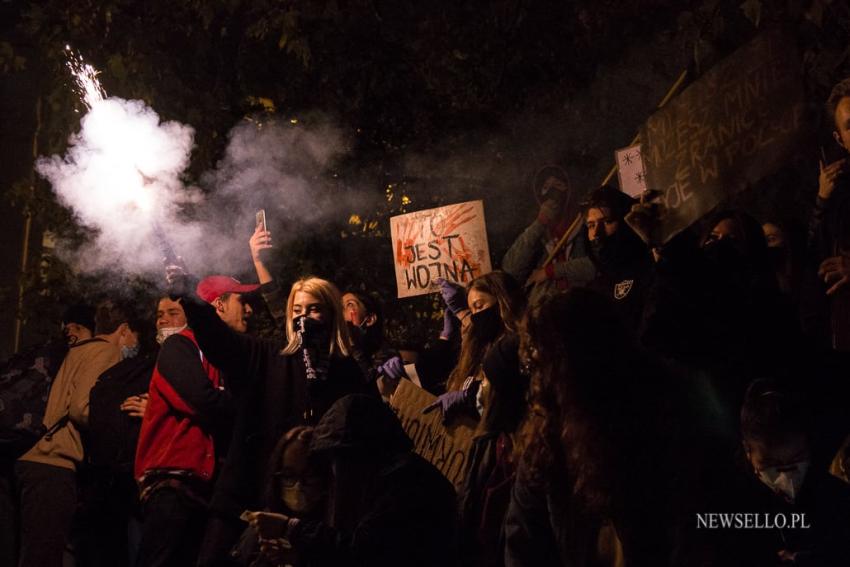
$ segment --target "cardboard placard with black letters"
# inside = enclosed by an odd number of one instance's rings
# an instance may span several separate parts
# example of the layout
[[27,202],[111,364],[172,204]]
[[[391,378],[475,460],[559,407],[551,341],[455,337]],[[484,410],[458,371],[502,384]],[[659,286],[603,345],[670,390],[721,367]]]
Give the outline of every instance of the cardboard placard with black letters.
[[403,428],[414,444],[415,452],[430,462],[458,489],[463,483],[473,439],[477,433],[477,424],[469,418],[456,419],[448,428],[442,424],[442,417],[439,410],[423,413],[423,410],[438,398],[409,381],[402,379],[390,399],[390,404],[402,423]]

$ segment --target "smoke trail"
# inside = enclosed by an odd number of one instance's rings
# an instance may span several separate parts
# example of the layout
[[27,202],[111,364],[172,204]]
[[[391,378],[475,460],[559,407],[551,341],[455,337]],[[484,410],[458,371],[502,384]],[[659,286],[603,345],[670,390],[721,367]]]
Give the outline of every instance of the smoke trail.
[[309,128],[284,121],[243,121],[231,130],[225,155],[214,170],[203,176],[202,183],[210,192],[213,202],[229,202],[235,205],[240,217],[249,218],[257,208],[264,208],[273,217],[293,228],[301,228],[328,216],[327,199],[333,192],[326,174],[334,159],[344,152],[345,146],[341,131],[324,119],[317,119]]

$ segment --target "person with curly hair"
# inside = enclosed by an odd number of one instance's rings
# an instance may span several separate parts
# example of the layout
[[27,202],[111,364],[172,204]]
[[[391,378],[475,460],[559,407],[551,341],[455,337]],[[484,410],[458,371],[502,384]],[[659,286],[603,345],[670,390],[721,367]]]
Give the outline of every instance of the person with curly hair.
[[702,495],[699,474],[703,471],[704,439],[698,434],[697,413],[688,402],[683,382],[674,380],[669,371],[639,347],[610,299],[589,290],[576,288],[554,297],[529,313],[522,347],[531,369],[531,407],[519,435],[516,454],[521,456],[505,524],[505,564],[509,567],[556,565],[641,565],[661,566],[681,563],[676,558],[684,552],[683,527],[692,524],[693,499]]

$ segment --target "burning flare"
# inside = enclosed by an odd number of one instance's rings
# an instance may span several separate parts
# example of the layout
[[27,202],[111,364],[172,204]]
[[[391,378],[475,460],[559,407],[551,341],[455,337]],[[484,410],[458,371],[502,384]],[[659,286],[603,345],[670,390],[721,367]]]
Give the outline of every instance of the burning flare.
[[65,48],[68,59],[66,65],[74,77],[78,87],[80,96],[90,111],[98,103],[106,99],[106,93],[97,78],[100,72],[92,66],[84,61],[80,54],[73,51],[67,44]]
[[161,122],[157,113],[141,101],[109,97],[98,79],[98,71],[67,46],[67,66],[75,80],[75,89],[88,109],[80,119],[80,130],[71,135],[65,155],[38,158],[36,170],[49,181],[61,202],[72,209],[80,223],[97,230],[98,262],[113,264],[117,262],[131,271],[154,267],[161,256],[149,243],[157,226],[170,226],[178,224],[171,222],[182,204],[196,197],[182,184],[181,177],[189,162],[194,134],[192,127],[173,121]]

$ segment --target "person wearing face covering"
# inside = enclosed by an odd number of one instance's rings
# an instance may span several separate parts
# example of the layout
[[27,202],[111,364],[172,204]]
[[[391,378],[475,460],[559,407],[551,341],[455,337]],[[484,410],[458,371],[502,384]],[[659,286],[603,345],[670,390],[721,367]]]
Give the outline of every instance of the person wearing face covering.
[[813,433],[815,429],[815,417],[804,394],[775,380],[760,379],[753,382],[748,388],[740,414],[741,440],[743,452],[743,474],[738,482],[727,487],[715,502],[717,512],[754,513],[773,520],[772,524],[760,530],[725,530],[714,534],[715,546],[732,551],[723,565],[739,566],[752,565],[778,566],[784,565],[830,567],[847,564],[847,543],[850,539],[850,486],[829,474],[825,467],[814,458]]
[[138,491],[133,474],[135,454],[143,415],[147,406],[149,387],[158,352],[153,323],[134,316],[127,322],[134,339],[121,347],[122,360],[101,374],[90,393],[89,428],[85,441],[87,465],[83,470],[78,484],[82,500],[75,517],[75,558],[79,564],[94,567],[121,567],[133,564],[136,550],[128,538],[128,526],[138,526]]
[[460,414],[479,419],[483,411],[481,385],[484,358],[490,346],[506,333],[517,333],[526,302],[519,284],[508,273],[495,271],[472,280],[466,290],[465,304],[468,310],[461,315],[466,323],[462,331],[460,356],[457,364],[448,377],[445,393],[439,396],[435,402],[423,411],[427,412],[439,410],[447,424]]
[[370,566],[444,567],[456,564],[456,516],[455,493],[449,481],[431,464],[411,450],[413,445],[393,411],[376,396],[350,395],[337,401],[325,414],[316,427],[310,445],[310,455],[330,468],[329,520],[294,517],[285,514],[249,513],[249,522],[266,539],[285,538],[301,560],[312,567]]
[[650,286],[646,295],[640,332],[643,345],[688,371],[695,386],[706,390],[704,395],[717,410],[717,424],[732,438],[735,434],[735,424],[746,386],[754,375],[785,373],[804,352],[799,321],[790,302],[780,292],[761,225],[751,215],[739,210],[720,210],[707,218],[701,235],[692,229],[681,232],[664,245],[653,250],[656,259]]
[[707,403],[689,394],[684,380],[638,346],[635,336],[609,299],[583,287],[555,296],[526,315],[521,348],[531,374],[529,405],[515,439],[516,476],[504,521],[504,559],[506,567],[604,566],[704,566],[690,550],[695,510],[705,510],[703,488],[719,482],[724,464],[732,461],[731,451],[700,425]]
[[805,235],[803,228],[791,221],[781,221],[772,219],[762,223],[763,229],[768,248],[769,260],[775,272],[780,290],[797,305],[799,301],[803,265],[805,260]]
[[[296,281],[292,286],[280,319],[285,326],[285,340],[262,339],[232,331],[216,314],[215,309],[192,293],[191,278],[184,272],[172,278],[172,294],[180,297],[189,323],[199,344],[209,361],[228,375],[238,377],[243,393],[238,402],[230,448],[213,492],[210,507],[231,526],[239,526],[239,517],[243,511],[261,509],[263,474],[276,443],[285,432],[295,426],[315,424],[326,410],[338,399],[347,394],[369,391],[359,367],[350,354],[351,344],[343,317],[340,295],[336,287],[327,280],[311,277]],[[238,529],[215,535],[216,548],[231,549],[242,532]],[[212,552],[201,558],[200,565],[217,565],[220,557]]]
[[[314,434],[314,428],[307,426],[298,426],[288,431],[278,442],[271,455],[266,474],[264,493],[264,511],[311,521],[321,521],[325,519],[327,508],[327,472],[309,456],[309,446]],[[255,567],[273,567],[281,565],[290,565],[296,567],[304,565],[285,540],[261,540],[255,527],[249,526],[244,531],[238,545],[230,553],[235,565]]]
[[465,565],[480,567],[498,567],[504,564],[504,541],[502,537],[502,526],[515,476],[515,462],[513,450],[518,430],[528,408],[527,397],[529,378],[521,369],[518,335],[505,334],[489,347],[483,362],[483,377],[479,400],[483,408],[481,434],[474,438],[463,483],[458,493],[460,520],[461,563]]
[[[579,200],[564,169],[556,165],[546,165],[534,175],[532,186],[534,197],[539,206],[537,217],[517,238],[502,258],[502,269],[519,282],[530,288],[528,304],[535,305],[551,295],[575,285],[582,285],[593,279],[595,270],[586,253],[587,243],[579,222],[575,222],[580,213]],[[546,260],[565,236],[566,240],[549,264],[544,265]]]
[[652,265],[650,253],[646,246],[623,220],[635,202],[631,197],[613,187],[606,185],[594,190],[584,204],[585,225],[590,246],[588,255],[596,268],[596,276],[587,286],[612,299],[626,321],[636,329],[641,321],[645,295],[652,276]]
[[105,370],[120,361],[121,347],[129,341],[132,334],[128,326],[129,308],[112,301],[105,301],[98,305],[95,317],[95,336],[87,340],[79,340],[72,345],[51,385],[43,421],[46,431],[33,447],[15,461],[15,472],[20,499],[21,543],[19,565],[45,567],[60,565],[77,503],[76,471],[86,456],[82,437],[89,425],[90,407],[89,394],[97,379]]

